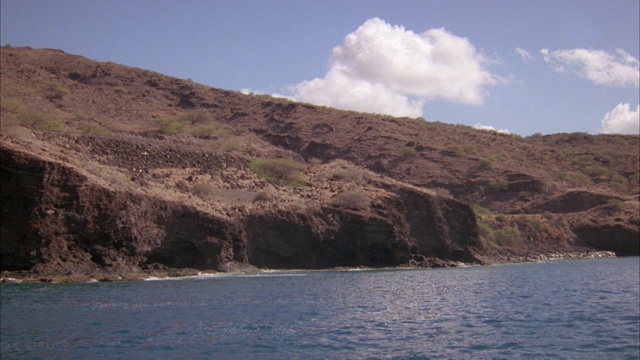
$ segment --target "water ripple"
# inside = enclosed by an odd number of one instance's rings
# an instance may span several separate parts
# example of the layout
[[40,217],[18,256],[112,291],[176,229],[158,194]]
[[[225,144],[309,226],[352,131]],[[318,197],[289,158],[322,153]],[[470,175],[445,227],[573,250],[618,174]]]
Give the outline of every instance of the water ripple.
[[305,359],[363,358],[370,359],[433,359],[472,358],[476,359],[545,358],[569,359],[640,358],[640,286],[638,258],[563,261],[529,264],[435,270],[319,271],[268,274],[257,276],[213,276],[161,282],[78,284],[1,284],[1,358],[125,358],[152,359],[156,358]]

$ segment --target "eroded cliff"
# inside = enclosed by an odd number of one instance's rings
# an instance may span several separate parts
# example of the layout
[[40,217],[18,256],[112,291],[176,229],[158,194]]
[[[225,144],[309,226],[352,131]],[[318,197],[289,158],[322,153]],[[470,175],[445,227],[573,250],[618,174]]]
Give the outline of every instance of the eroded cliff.
[[471,209],[463,204],[439,197],[427,191],[377,178],[369,190],[374,201],[370,208],[355,210],[338,207],[306,196],[308,204],[282,207],[275,201],[213,211],[202,204],[171,200],[167,197],[105,186],[81,169],[10,148],[6,144],[0,152],[2,181],[2,243],[0,250],[4,271],[28,271],[34,276],[49,278],[74,276],[78,278],[127,279],[156,275],[188,273],[195,271],[227,271],[271,268],[275,269],[349,267],[365,266],[374,267],[410,265],[419,266],[445,265],[447,260],[476,261],[469,249],[479,245],[477,230]]

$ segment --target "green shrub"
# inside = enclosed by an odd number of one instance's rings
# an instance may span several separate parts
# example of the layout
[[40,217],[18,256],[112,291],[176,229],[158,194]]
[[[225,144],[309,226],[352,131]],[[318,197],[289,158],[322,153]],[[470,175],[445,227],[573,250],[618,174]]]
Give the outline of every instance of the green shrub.
[[19,124],[27,127],[42,130],[56,131],[60,131],[64,130],[65,126],[64,122],[58,118],[54,115],[49,115],[45,114],[32,110],[28,110],[24,112],[19,114],[17,118]]
[[212,116],[207,110],[203,109],[199,109],[197,110],[188,112],[180,114],[176,117],[177,121],[185,124],[196,125],[196,124],[201,125],[208,125],[214,122],[214,120]]
[[568,172],[564,172],[559,174],[559,178],[564,181],[568,183],[573,187],[579,187],[589,185],[591,182],[588,176],[580,172],[574,172],[570,171]]
[[0,121],[0,126],[4,129],[11,126],[18,125],[20,122],[18,118],[19,114],[25,111],[25,108],[23,104],[17,100],[9,98],[0,98],[0,114],[2,118],[2,121]]
[[488,183],[488,186],[491,190],[496,191],[503,191],[508,189],[508,185],[509,185],[508,181],[504,179],[498,179],[496,180]]
[[544,230],[548,228],[548,225],[545,219],[539,216],[531,216],[527,218],[527,221],[535,230],[540,231]]
[[485,157],[480,160],[480,164],[482,167],[489,168],[493,167],[493,165],[497,163],[506,161],[510,159],[512,157],[506,153],[501,153],[491,156]]
[[343,208],[355,210],[363,210],[368,208],[372,204],[367,193],[361,190],[349,190],[341,193],[337,195],[331,200],[331,204],[338,207]]
[[20,125],[34,129],[49,131],[63,131],[65,128],[65,123],[55,115],[51,114],[45,114],[35,110],[25,107],[20,101],[9,98],[0,98],[0,111],[2,115],[2,127]]
[[297,187],[306,185],[306,180],[302,172],[304,168],[302,164],[290,159],[273,158],[271,159],[262,159],[256,158],[251,161],[248,167],[264,179],[279,185],[291,186],[295,186]]
[[207,138],[216,137],[218,134],[218,128],[211,126],[205,125],[203,126],[199,126],[194,128],[189,131],[191,135],[192,135],[199,138]]
[[183,132],[184,125],[178,121],[175,117],[161,117],[155,120],[160,126],[160,132],[167,135],[175,135]]
[[474,213],[478,216],[481,217],[489,217],[493,215],[491,211],[488,209],[476,204],[476,205],[473,206]]
[[446,142],[444,150],[450,152],[462,154],[476,155],[480,152],[475,146],[467,144],[465,145],[461,145],[457,143],[453,142]]
[[593,164],[595,165],[591,165],[584,167],[582,171],[586,174],[595,177],[607,176],[607,177],[611,175],[611,170],[608,169],[598,164]]
[[512,246],[516,244],[520,236],[519,230],[515,227],[509,226],[504,227],[493,231],[493,235],[496,243],[501,246]]
[[52,81],[47,83],[46,88],[46,93],[45,95],[47,99],[52,100],[57,100],[62,98],[65,96],[70,94],[71,92],[70,90],[62,86],[59,82],[55,81]]
[[218,125],[214,123],[210,125],[200,125],[193,128],[189,129],[189,133],[194,137],[208,139],[220,137],[226,137],[234,135],[231,131]]
[[122,87],[117,87],[112,90],[117,94],[128,94],[129,91],[126,88]]
[[496,162],[501,162],[509,160],[512,157],[506,153],[501,153],[494,156],[492,157],[494,158]]
[[403,149],[402,157],[409,157],[414,156],[417,152],[416,148],[412,146],[405,146]]
[[495,239],[493,234],[493,230],[488,223],[480,222],[478,224],[478,228],[480,237],[486,241],[491,243],[495,243]]
[[192,111],[173,116],[167,116],[161,117],[155,120],[160,126],[160,132],[167,135],[175,135],[181,133],[187,132],[193,135],[193,136],[206,138],[221,135],[220,127],[215,124],[215,121],[210,113],[207,110],[201,109],[200,110]]
[[494,163],[494,161],[493,159],[489,157],[485,157],[485,158],[480,159],[480,166],[484,168],[492,168]]
[[42,131],[43,130],[50,131],[64,131],[66,127],[64,122],[60,119],[54,116],[47,116],[44,121],[44,122],[41,126]]
[[2,112],[3,115],[7,113],[18,113],[24,111],[25,109],[24,105],[19,101],[11,98],[6,98],[2,97],[1,99],[0,97],[0,108]]
[[495,216],[495,220],[501,223],[503,223],[507,221],[507,217],[503,214],[500,214]]
[[488,223],[480,222],[478,224],[479,236],[489,244],[498,247],[508,247],[516,245],[519,239],[520,235],[520,231],[516,227],[510,226],[505,226],[501,228],[497,229],[493,229]]

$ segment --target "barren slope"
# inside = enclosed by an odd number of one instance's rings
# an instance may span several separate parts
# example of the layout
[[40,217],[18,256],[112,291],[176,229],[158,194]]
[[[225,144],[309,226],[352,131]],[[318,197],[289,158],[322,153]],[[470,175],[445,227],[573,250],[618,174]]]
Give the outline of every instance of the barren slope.
[[[225,236],[200,228],[205,244],[193,245],[196,268],[218,270],[231,263],[273,267],[382,266],[408,264],[435,264],[425,259],[480,261],[521,260],[534,255],[599,249],[638,254],[638,136],[563,134],[523,138],[435,122],[345,111],[216,89],[152,72],[111,63],[100,63],[56,50],[1,49],[2,89],[3,214],[2,221],[2,270],[27,270],[40,263],[59,263],[65,252],[89,254],[85,262],[103,270],[108,263],[140,268],[156,263],[173,268],[189,267],[188,254],[176,259],[166,255],[185,245],[187,234],[170,234],[170,218],[177,208],[221,221],[229,231]],[[127,255],[102,232],[99,250],[90,245],[77,246],[71,213],[92,224],[99,217],[126,217],[147,227],[128,227],[129,237],[117,241],[142,244]],[[256,170],[256,159],[291,159],[307,185],[282,182]],[[51,169],[80,175],[79,187],[98,188],[103,195],[60,196],[50,190],[65,184],[51,184]],[[92,209],[101,196],[136,199],[141,204],[118,212],[101,208],[89,217],[78,202],[87,201]],[[351,207],[334,199],[343,192],[357,192],[369,203]],[[38,178],[26,203],[14,191],[21,191],[25,177]],[[20,176],[24,161],[41,163],[45,170]],[[41,252],[20,266],[10,265],[27,250]],[[68,250],[50,250],[53,237],[64,240]],[[18,230],[30,231],[32,246],[24,249],[19,244],[25,240]],[[373,247],[355,248],[348,242],[368,238]],[[55,216],[59,232],[44,230]],[[323,242],[341,237],[346,243],[332,243],[330,252]],[[313,239],[302,245],[289,242],[295,238]],[[56,199],[56,207],[46,206],[47,195]],[[174,241],[183,245],[153,252]],[[147,231],[155,236],[139,238],[136,231]],[[60,211],[53,209],[73,205],[73,210]],[[52,273],[65,266],[51,264]],[[46,259],[54,252],[58,260]],[[89,231],[82,236],[98,236]]]

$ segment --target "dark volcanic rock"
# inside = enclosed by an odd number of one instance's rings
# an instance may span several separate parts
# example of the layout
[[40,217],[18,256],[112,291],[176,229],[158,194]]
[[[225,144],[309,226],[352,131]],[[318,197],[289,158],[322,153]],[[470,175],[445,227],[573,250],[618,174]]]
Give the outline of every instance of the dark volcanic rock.
[[64,272],[88,271],[103,268],[128,266],[137,267],[150,263],[157,263],[170,267],[216,270],[224,263],[234,261],[246,261],[244,242],[239,226],[231,221],[169,201],[107,188],[93,183],[72,169],[61,164],[34,158],[26,154],[3,149],[0,153],[1,160],[2,192],[1,202],[2,214],[2,239],[0,253],[2,257],[2,270],[28,270],[39,264]]
[[125,275],[152,269],[179,268],[222,271],[258,267],[285,269],[290,268],[317,268],[366,266],[381,267],[409,264],[417,256],[441,257],[476,262],[467,250],[479,243],[473,213],[469,207],[453,200],[440,198],[425,191],[400,185],[386,185],[394,192],[371,210],[356,211],[327,206],[315,210],[297,211],[266,211],[258,209],[236,219],[224,218],[191,206],[122,190],[112,190],[94,182],[70,167],[13,150],[1,149],[0,154],[2,162],[2,271],[30,270],[46,276],[80,274],[90,276],[100,270]]
[[275,214],[251,216],[247,219],[245,227],[248,240],[248,257],[251,264],[261,267],[285,269],[290,268],[318,268],[368,266],[396,266],[408,262],[415,250],[411,239],[398,233],[392,220],[352,211],[326,208],[322,213],[312,214]]

